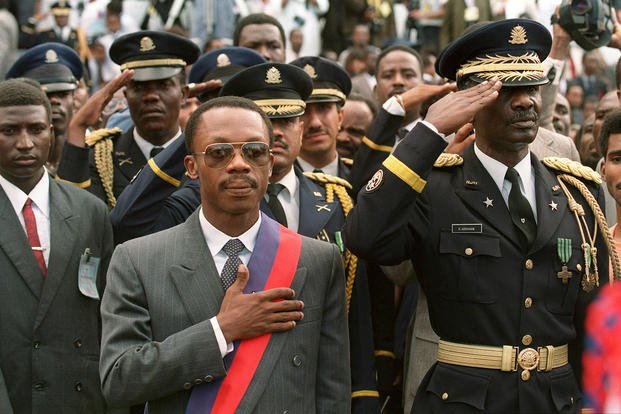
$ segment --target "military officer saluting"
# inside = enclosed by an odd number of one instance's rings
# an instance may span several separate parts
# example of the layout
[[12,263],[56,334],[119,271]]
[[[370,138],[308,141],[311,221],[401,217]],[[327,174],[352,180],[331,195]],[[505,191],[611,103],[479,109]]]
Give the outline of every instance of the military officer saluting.
[[[88,190],[107,202],[111,209],[116,203],[116,198],[149,159],[178,139],[184,141],[179,124],[179,112],[183,101],[188,95],[184,68],[198,59],[199,51],[194,43],[183,37],[164,32],[140,31],[119,37],[111,46],[110,55],[113,61],[121,66],[122,73],[88,101],[74,116],[70,125],[61,163],[58,170],[58,177]],[[98,130],[85,138],[87,128],[96,124],[103,109],[115,92],[123,86],[131,117],[135,126],[122,135],[120,130]]]
[[[440,53],[437,65],[438,74],[457,81],[459,91],[448,95],[430,107],[426,117],[396,147],[358,196],[358,204],[349,214],[344,230],[346,246],[359,256],[385,264],[396,264],[410,258],[427,297],[432,328],[441,337],[436,364],[428,371],[416,395],[412,412],[430,413],[511,412],[579,412],[581,396],[574,371],[579,371],[583,312],[597,285],[606,282],[608,273],[607,230],[597,202],[603,200],[598,176],[585,166],[562,159],[537,159],[527,148],[537,134],[540,103],[539,86],[548,82],[541,63],[550,50],[551,38],[544,26],[526,19],[511,19],[475,26]],[[463,156],[441,155],[447,144],[445,137],[472,119],[477,141],[465,150]]]

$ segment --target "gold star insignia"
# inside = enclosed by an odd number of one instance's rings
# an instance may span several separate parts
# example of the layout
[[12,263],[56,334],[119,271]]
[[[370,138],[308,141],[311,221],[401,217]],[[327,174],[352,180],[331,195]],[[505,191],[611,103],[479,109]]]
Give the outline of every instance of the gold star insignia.
[[486,201],[485,199],[484,203],[486,207],[486,208],[493,207],[493,199],[491,199],[488,197],[486,197]]
[[552,211],[556,211],[557,209],[558,204],[553,201],[549,204],[549,205]]

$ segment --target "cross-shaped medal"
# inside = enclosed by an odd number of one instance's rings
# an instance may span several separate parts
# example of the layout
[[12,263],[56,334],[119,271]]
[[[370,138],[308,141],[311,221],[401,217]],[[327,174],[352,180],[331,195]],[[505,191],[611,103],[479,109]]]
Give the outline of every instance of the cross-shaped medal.
[[569,279],[572,277],[572,272],[568,270],[567,266],[563,264],[561,272],[557,272],[557,278],[561,279],[563,284],[567,284]]

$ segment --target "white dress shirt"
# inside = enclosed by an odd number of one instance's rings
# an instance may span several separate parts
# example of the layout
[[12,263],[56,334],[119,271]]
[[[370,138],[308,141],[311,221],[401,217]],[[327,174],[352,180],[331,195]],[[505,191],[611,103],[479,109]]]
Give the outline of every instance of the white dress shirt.
[[[299,226],[300,198],[299,191],[299,183],[298,178],[295,174],[294,167],[277,183],[283,185],[284,187],[280,192],[277,197],[283,208],[287,221],[287,227],[297,233]],[[264,197],[266,201],[270,198],[267,194]]]
[[[201,207],[199,213],[199,221],[204,238],[214,261],[218,274],[221,274],[224,266],[228,258],[228,256],[222,249],[227,242],[231,239],[237,238],[243,243],[244,249],[240,252],[239,257],[243,264],[247,265],[254,249],[261,222],[261,215],[259,214],[258,220],[244,233],[236,237],[229,236],[212,225],[206,218]],[[233,343],[227,343],[217,320],[216,315],[210,319],[219,347],[223,359],[229,353],[233,351]]]
[[28,197],[32,200],[32,209],[35,217],[38,235],[43,252],[44,259],[47,267],[50,254],[50,214],[49,177],[47,171],[44,171],[42,177],[29,194],[24,193],[23,191],[0,175],[0,185],[6,194],[26,234],[26,230],[22,211]]
[[[144,156],[147,160],[151,158],[150,153],[152,149],[156,146],[145,139],[138,134],[137,128],[133,128],[133,135],[134,139],[140,150]],[[172,144],[177,138],[179,138],[182,132],[180,128],[175,136],[169,140],[165,143],[159,146],[160,147],[165,148]]]
[[[508,207],[508,199],[512,185],[505,177],[508,167],[500,162],[483,153],[475,143],[474,149],[475,154],[494,181],[499,189],[506,204]],[[537,220],[536,195],[534,177],[534,172],[531,163],[530,150],[525,157],[513,167],[518,172],[520,184],[520,190],[531,206],[535,220]]]

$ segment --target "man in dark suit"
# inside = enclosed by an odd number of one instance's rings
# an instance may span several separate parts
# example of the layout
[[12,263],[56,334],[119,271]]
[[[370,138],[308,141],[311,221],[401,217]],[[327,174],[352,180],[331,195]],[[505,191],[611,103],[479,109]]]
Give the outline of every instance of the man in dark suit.
[[[428,371],[416,395],[412,412],[579,412],[580,405],[579,376],[583,311],[598,285],[607,279],[608,260],[603,236],[594,237],[594,226],[599,234],[608,232],[597,202],[603,200],[597,176],[589,169],[567,160],[546,159],[541,162],[530,152],[528,144],[536,138],[540,101],[539,86],[548,81],[541,63],[550,49],[550,34],[542,25],[526,19],[511,19],[475,27],[442,52],[437,65],[439,75],[456,80],[461,91],[448,95],[430,107],[426,117],[395,148],[361,192],[345,226],[346,245],[361,256],[389,266],[410,258],[428,301],[431,325],[440,338],[436,364]],[[441,154],[448,144],[444,137],[472,119],[476,132],[476,142],[465,149],[463,157]],[[579,219],[572,210],[585,213]]]
[[98,367],[100,336],[99,300],[105,285],[105,274],[112,252],[112,233],[105,205],[93,196],[71,185],[51,180],[44,167],[53,141],[50,103],[40,88],[19,80],[0,82],[0,242],[0,267],[2,275],[0,290],[0,371],[3,375],[7,393],[0,392],[0,407],[11,405],[14,413],[44,413],[55,412],[78,413],[106,413],[106,405],[100,390]]
[[199,51],[195,44],[185,38],[165,32],[141,31],[125,35],[115,40],[110,49],[110,55],[113,61],[121,66],[124,73],[113,81],[116,88],[127,86],[124,92],[135,127],[122,134],[117,130],[99,130],[85,138],[87,128],[96,124],[107,101],[102,95],[95,95],[75,114],[71,123],[58,172],[59,177],[91,192],[107,202],[110,208],[114,207],[116,198],[146,163],[151,158],[177,139],[183,140],[178,118],[182,102],[187,98],[188,90],[186,85],[184,68],[198,59]]
[[264,195],[274,160],[269,148],[274,139],[270,122],[262,110],[251,101],[236,97],[223,97],[204,103],[190,118],[186,131],[187,155],[185,163],[189,176],[200,181],[201,207],[183,224],[168,230],[124,243],[116,249],[108,275],[110,288],[106,291],[102,306],[103,329],[101,367],[103,391],[110,405],[126,406],[148,400],[149,413],[246,412],[348,412],[350,408],[349,358],[342,261],[337,246],[297,235],[260,212],[259,204]]

